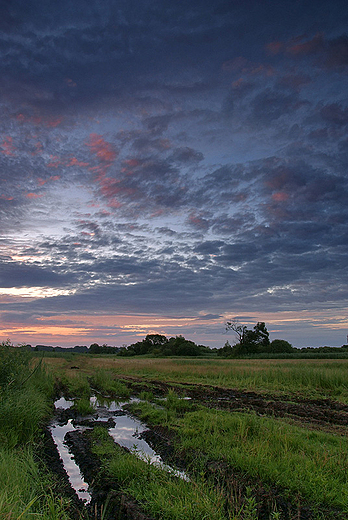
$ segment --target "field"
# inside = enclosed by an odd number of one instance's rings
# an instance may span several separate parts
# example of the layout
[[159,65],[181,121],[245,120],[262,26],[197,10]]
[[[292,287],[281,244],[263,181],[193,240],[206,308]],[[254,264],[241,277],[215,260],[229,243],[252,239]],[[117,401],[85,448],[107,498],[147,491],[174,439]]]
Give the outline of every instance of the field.
[[[42,409],[36,430],[29,434],[27,422],[22,427],[25,432],[17,438],[9,424],[2,424],[1,436],[6,440],[7,448],[1,450],[3,468],[8,462],[7,456],[17,461],[19,475],[25,471],[40,474],[41,488],[32,490],[18,508],[15,502],[8,508],[6,504],[15,487],[10,477],[0,487],[0,518],[13,519],[46,518],[94,518],[193,520],[197,519],[228,520],[253,520],[348,519],[348,360],[252,360],[129,358],[69,354],[46,356],[42,359],[33,356],[29,361],[30,370],[35,372],[25,385],[40,396]],[[54,399],[63,396],[74,400],[71,420],[88,427],[70,434],[68,443],[91,489],[92,499],[88,507],[79,503],[62,476],[64,472],[45,428],[54,412],[52,405]],[[180,478],[138,457],[136,452],[122,447],[114,442],[90,401],[92,395],[126,402],[133,397],[119,414],[139,419],[147,426],[141,436],[165,463],[185,474],[186,478]],[[10,398],[4,395],[0,403],[2,416]],[[68,412],[63,410],[58,420],[63,424]],[[32,461],[32,469],[28,468],[27,455]]]

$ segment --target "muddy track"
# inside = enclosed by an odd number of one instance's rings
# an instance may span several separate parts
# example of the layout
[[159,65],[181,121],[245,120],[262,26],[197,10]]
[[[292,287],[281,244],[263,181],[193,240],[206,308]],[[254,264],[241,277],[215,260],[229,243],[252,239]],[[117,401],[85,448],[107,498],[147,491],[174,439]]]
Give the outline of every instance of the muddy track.
[[[347,517],[340,511],[319,506],[319,509],[297,497],[289,496],[285,490],[266,484],[258,479],[250,477],[220,461],[209,460],[204,454],[192,451],[177,451],[176,433],[163,427],[158,426],[142,432],[142,436],[163,461],[183,471],[190,476],[190,471],[198,457],[203,462],[205,475],[223,492],[226,503],[226,517],[233,516],[233,508],[244,506],[249,487],[256,501],[259,520],[269,520],[271,511],[281,512],[281,518],[285,520],[313,520],[318,510],[326,520],[343,520]],[[290,418],[313,425],[319,428],[323,426],[345,428],[348,424],[348,406],[326,399],[321,400],[297,398],[293,396],[277,396],[227,389],[205,385],[183,384],[178,385],[152,380],[125,377],[121,379],[129,386],[133,395],[142,391],[150,391],[159,396],[167,394],[169,389],[173,389],[180,395],[190,397],[194,405],[199,403],[211,408],[233,411],[241,411],[252,410],[261,415]],[[73,505],[71,518],[81,518],[112,520],[152,520],[132,498],[122,493],[119,482],[110,479],[102,470],[102,463],[92,452],[88,431],[74,431],[66,434],[66,441],[88,485],[93,498],[88,506],[84,505],[71,488],[66,474],[48,429],[44,437],[44,448],[46,464],[58,475],[57,492],[70,497]],[[57,419],[65,423],[72,411],[60,411],[56,412]],[[113,426],[110,421],[101,423],[94,421],[94,425]],[[93,426],[87,420],[85,426]],[[79,424],[83,423],[79,417]]]
[[73,520],[99,520],[103,517],[103,520],[154,520],[144,513],[139,505],[130,497],[120,491],[119,483],[112,481],[100,471],[101,461],[91,452],[91,444],[88,434],[77,431],[67,433],[65,440],[89,487],[92,497],[91,502],[86,505],[77,495],[70,483],[62,461],[59,456],[55,443],[48,428],[42,430],[42,439],[40,445],[40,459],[55,477],[55,485],[52,491],[55,495],[64,497],[70,500],[69,515]]
[[83,432],[79,431],[74,431],[66,433],[65,440],[71,451],[74,455],[74,458],[82,473],[86,482],[88,482],[92,497],[91,503],[87,507],[89,514],[95,520],[102,518],[106,520],[154,520],[144,513],[139,505],[129,496],[121,492],[119,483],[115,480],[111,480],[101,469],[102,464],[98,457],[92,452],[90,439],[87,431]]
[[222,409],[230,411],[243,411],[252,410],[260,415],[285,418],[291,419],[298,422],[311,424],[319,428],[332,429],[337,433],[347,434],[348,424],[348,406],[329,399],[307,399],[294,396],[283,396],[250,392],[205,385],[183,383],[179,385],[155,380],[148,380],[126,377],[122,377],[123,381],[134,390],[134,386],[139,390],[150,390],[163,396],[171,388],[178,393],[192,398],[196,402],[215,409]]
[[54,495],[67,498],[70,502],[69,514],[72,519],[81,520],[81,512],[84,508],[84,503],[79,498],[75,491],[71,486],[69,479],[59,455],[51,434],[48,428],[44,428],[41,435],[41,439],[38,445],[39,459],[39,463],[43,463],[45,466],[55,478],[54,487],[52,491]]

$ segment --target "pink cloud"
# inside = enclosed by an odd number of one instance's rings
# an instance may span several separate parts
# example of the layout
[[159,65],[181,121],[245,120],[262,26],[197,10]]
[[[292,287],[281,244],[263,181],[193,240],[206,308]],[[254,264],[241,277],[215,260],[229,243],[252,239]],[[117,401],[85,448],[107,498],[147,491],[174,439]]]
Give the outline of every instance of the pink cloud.
[[289,196],[286,192],[276,192],[272,194],[272,199],[277,202],[283,202],[287,200],[288,200]]
[[72,157],[68,163],[65,165],[70,166],[86,167],[89,166],[89,163],[81,161],[79,161],[76,157]]
[[113,198],[109,200],[107,205],[112,208],[116,208],[116,209],[122,206],[122,205],[117,199]]
[[26,194],[26,197],[30,199],[34,199],[41,198],[42,196],[42,194],[38,194],[30,192]]
[[58,181],[61,177],[58,175],[53,175],[55,176],[51,176],[49,179],[45,179],[39,178],[37,180],[38,185],[41,186],[45,185],[49,180],[52,181]]
[[309,76],[303,75],[289,74],[284,76],[280,79],[279,84],[283,86],[292,88],[298,90],[304,85],[305,85],[311,82],[311,80]]
[[14,152],[16,148],[15,147],[13,144],[13,140],[11,136],[5,136],[5,138],[2,143],[1,146],[2,149],[1,152],[2,153],[9,156],[15,156]]
[[23,123],[25,122],[36,125],[38,125],[42,124],[49,128],[55,128],[61,124],[63,120],[63,117],[53,118],[46,118],[46,119],[40,116],[28,116],[24,114],[21,113],[16,115],[17,122],[18,121]]
[[76,157],[66,158],[59,158],[58,156],[54,156],[50,156],[51,161],[46,165],[49,167],[54,168],[58,168],[59,166],[72,167],[76,166],[77,167],[85,167],[90,166],[88,162],[79,161]]
[[51,162],[47,164],[47,167],[54,168],[58,168],[58,166],[63,165],[63,162],[57,157],[59,156],[52,156],[52,155],[50,156]]
[[266,45],[266,49],[269,54],[274,55],[278,54],[284,50],[284,43],[279,41],[275,41]]
[[188,220],[189,224],[193,226],[198,229],[200,229],[207,230],[210,226],[209,221],[204,218],[200,215],[194,214],[193,213],[189,216]]
[[[305,36],[298,37],[295,41],[297,43],[289,43],[286,49],[287,52],[293,55],[305,55],[312,54],[322,49],[324,45],[324,42],[322,34],[318,33],[311,39],[306,41],[300,41],[305,39]],[[300,40],[298,44],[296,40]]]
[[154,212],[150,215],[150,218],[156,218],[163,215],[166,212],[162,209],[160,209]]
[[108,142],[99,134],[92,133],[89,140],[86,144],[90,149],[93,154],[103,163],[111,163],[116,159],[117,153],[113,146]]
[[76,82],[75,82],[71,79],[70,78],[66,78],[65,80],[65,84],[66,83],[68,87],[72,87],[73,88],[77,86]]
[[45,121],[44,123],[47,127],[52,128],[54,128],[58,126],[62,123],[63,119],[64,118],[60,117],[56,119],[50,119]]
[[132,168],[137,166],[141,163],[140,162],[138,159],[132,158],[134,159],[130,159],[123,161],[124,164]]
[[222,71],[230,73],[232,72],[241,73],[245,75],[253,76],[261,74],[268,76],[272,76],[274,74],[274,70],[272,66],[268,64],[256,63],[250,61],[243,57],[238,57],[233,60],[225,61],[222,66]]

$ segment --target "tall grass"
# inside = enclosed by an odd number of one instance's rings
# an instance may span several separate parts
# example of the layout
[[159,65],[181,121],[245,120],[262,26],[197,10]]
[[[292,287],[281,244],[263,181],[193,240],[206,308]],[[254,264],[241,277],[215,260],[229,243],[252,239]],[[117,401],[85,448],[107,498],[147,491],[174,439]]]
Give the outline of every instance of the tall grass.
[[[80,366],[80,374],[73,374],[70,368],[70,364],[65,362],[63,358],[45,358],[44,363],[53,369],[59,378],[71,386],[71,392],[79,391],[78,382],[92,376],[94,384],[101,382],[101,388],[106,387],[102,379],[116,381],[124,376],[135,376],[142,379],[163,381],[177,383],[188,383],[209,385],[242,390],[301,395],[302,397],[331,398],[348,403],[348,360],[296,359],[195,359],[167,358],[163,359],[147,358],[124,358],[118,357],[102,358],[79,355],[74,361]],[[97,372],[101,373],[104,377],[98,377]]]
[[27,520],[33,519],[37,520],[41,519],[46,520],[68,520],[68,516],[67,511],[69,506],[69,502],[55,497],[49,490],[51,484],[49,479],[43,476],[33,455],[32,449],[28,447],[24,449],[18,449],[10,451],[6,449],[0,448],[0,518],[8,520],[16,519]]
[[36,444],[40,434],[40,428],[48,418],[50,410],[49,400],[53,393],[53,377],[48,375],[37,360],[33,363],[30,355],[22,349],[16,349],[7,342],[0,345],[0,496],[0,518],[5,520],[27,520],[31,519],[56,520],[68,520],[67,509],[67,503],[53,495],[50,491],[53,479],[36,458]]
[[180,359],[133,359],[114,360],[110,366],[118,375],[132,375],[143,378],[163,380],[169,382],[195,383],[247,390],[296,394],[311,397],[325,397],[334,398],[348,403],[348,360],[271,360],[267,359],[249,360],[226,360],[200,359],[196,360]]
[[93,374],[90,379],[90,383],[93,388],[105,396],[120,397],[129,397],[130,393],[126,385],[121,382],[109,371],[99,368]]
[[89,382],[86,374],[80,373],[77,374],[69,372],[68,374],[64,374],[60,379],[60,383],[66,390],[69,396],[74,398],[78,397],[85,398],[89,398],[91,395],[91,390]]
[[39,429],[43,424],[44,418],[49,414],[49,405],[47,400],[43,394],[37,392],[34,388],[28,387],[25,391],[17,390],[0,397],[0,437],[1,445],[9,448],[28,443],[33,443],[36,439]]

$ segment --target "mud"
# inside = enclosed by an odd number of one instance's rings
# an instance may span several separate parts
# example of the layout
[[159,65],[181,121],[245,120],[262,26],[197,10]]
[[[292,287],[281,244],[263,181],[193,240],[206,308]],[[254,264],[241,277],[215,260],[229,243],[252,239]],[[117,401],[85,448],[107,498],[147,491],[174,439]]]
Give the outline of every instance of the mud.
[[70,501],[69,516],[74,520],[101,520],[153,520],[153,518],[145,514],[135,500],[121,492],[118,483],[109,479],[100,472],[101,462],[92,452],[87,432],[75,431],[66,433],[65,441],[74,455],[74,459],[80,468],[84,478],[88,482],[92,500],[87,506],[84,501],[80,499],[74,489],[72,488],[49,429],[45,428],[42,432],[42,439],[40,445],[40,459],[55,477],[55,484],[52,490],[55,495],[67,497]]

